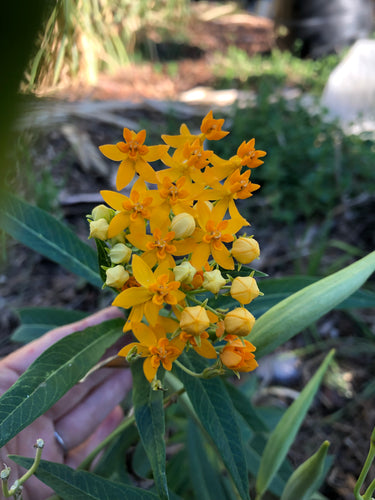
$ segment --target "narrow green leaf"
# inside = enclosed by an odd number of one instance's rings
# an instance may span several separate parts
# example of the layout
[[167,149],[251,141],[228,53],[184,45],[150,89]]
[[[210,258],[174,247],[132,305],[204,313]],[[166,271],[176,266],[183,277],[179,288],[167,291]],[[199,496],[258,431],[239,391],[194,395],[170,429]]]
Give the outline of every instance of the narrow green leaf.
[[[197,378],[187,374],[178,367],[174,367],[174,372],[183,383],[193,407],[203,427],[212,439],[220,454],[222,460],[227,468],[242,499],[249,499],[249,488],[245,454],[240,432],[237,423],[235,409],[222,380],[218,378],[208,380]],[[179,358],[184,365],[191,370],[199,372],[206,366],[194,353],[190,351],[189,356],[183,355]]]
[[328,449],[330,443],[326,440],[321,446],[318,451],[297,468],[289,479],[281,496],[281,500],[310,500],[311,496],[319,488],[324,476],[324,466]]
[[257,359],[278,347],[339,304],[357,290],[375,270],[375,251],[367,256],[342,270],[311,285],[283,300],[270,309],[257,320],[248,339],[257,347]]
[[76,234],[63,224],[46,212],[2,190],[0,194],[2,198],[2,203],[0,207],[0,228],[22,243],[72,272],[82,277],[94,286],[101,287],[102,283],[100,279],[96,255],[94,250],[78,238]]
[[169,499],[166,472],[165,428],[165,420],[163,404],[163,391],[153,391],[150,384],[145,377],[142,368],[143,360],[131,364],[133,380],[133,400],[136,422],[142,443],[146,452],[151,465],[156,488],[161,499]]
[[268,427],[261,418],[253,406],[251,401],[238,389],[234,385],[230,383],[225,383],[226,389],[231,399],[236,410],[241,416],[245,421],[252,431],[257,433],[270,431]]
[[14,436],[46,411],[56,402],[72,387],[99,361],[105,350],[115,342],[122,334],[123,319],[114,319],[72,334],[62,339],[41,354],[27,370],[17,381],[0,399],[0,448]]
[[13,333],[11,337],[12,341],[22,343],[27,343],[39,337],[48,331],[59,326],[62,326],[82,319],[88,315],[88,312],[71,310],[60,308],[26,307],[24,308],[14,309],[20,320],[21,324]]
[[303,390],[299,396],[286,411],[269,438],[264,451],[258,473],[256,484],[256,489],[259,496],[264,493],[280,466],[286,456],[319,387],[325,373],[334,354],[332,350],[326,357],[316,373]]
[[[40,464],[35,475],[44,483],[53,489],[56,494],[67,500],[123,500],[127,498],[133,500],[158,500],[159,497],[155,494],[145,490],[132,486],[116,483],[103,478],[95,474],[85,471],[77,471],[65,465],[41,460]],[[30,467],[33,461],[32,459],[13,455],[9,457],[18,464],[26,468]]]
[[106,244],[102,241],[98,239],[95,239],[95,241],[97,249],[98,267],[101,279],[104,283],[106,280],[106,273],[102,266],[109,267],[111,267],[112,264],[108,254],[106,250],[108,248]]
[[226,495],[220,483],[220,472],[215,470],[211,464],[207,456],[207,452],[204,447],[202,437],[194,421],[189,419],[188,424],[187,441],[187,445],[189,456],[190,482],[193,488],[196,500],[211,500],[213,497],[216,500],[226,500]]

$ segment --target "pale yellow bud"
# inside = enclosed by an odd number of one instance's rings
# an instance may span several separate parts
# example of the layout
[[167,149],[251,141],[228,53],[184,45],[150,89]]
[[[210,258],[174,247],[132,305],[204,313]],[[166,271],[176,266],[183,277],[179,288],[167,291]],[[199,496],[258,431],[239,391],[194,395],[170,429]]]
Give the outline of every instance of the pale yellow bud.
[[192,266],[190,262],[186,261],[185,261],[178,265],[173,268],[173,272],[175,277],[175,280],[181,282],[179,283],[189,284],[191,283],[196,273],[196,269]]
[[172,231],[175,233],[175,239],[181,239],[186,238],[192,235],[194,231],[196,226],[194,217],[187,213],[181,213],[172,218],[170,229]]
[[239,307],[227,313],[224,319],[224,327],[227,334],[239,336],[247,336],[251,331],[255,323],[255,319],[253,315],[246,309],[242,307]]
[[223,277],[218,269],[216,269],[216,270],[204,272],[203,275],[204,280],[202,286],[205,289],[215,294],[217,294],[220,290],[226,283],[226,281]]
[[210,323],[206,310],[201,306],[196,306],[192,307],[187,307],[181,312],[180,326],[182,330],[190,334],[195,336],[199,335],[207,329]]
[[236,260],[242,264],[247,264],[258,258],[260,254],[260,250],[258,242],[254,238],[246,237],[240,237],[233,242],[231,254]]
[[130,248],[124,244],[122,243],[117,243],[110,249],[109,254],[112,263],[116,264],[125,263],[125,264],[129,262],[132,253]]
[[92,211],[91,215],[94,221],[96,221],[103,218],[108,222],[112,219],[114,214],[114,210],[108,207],[103,204],[96,206]]
[[94,221],[90,221],[90,233],[89,238],[93,238],[98,239],[103,241],[107,240],[107,236],[109,224],[108,223],[104,218],[99,219]]
[[233,280],[232,285],[230,291],[231,296],[236,300],[242,304],[247,304],[251,302],[255,298],[259,296],[260,292],[255,279],[250,276],[246,277],[237,277]]
[[126,239],[125,234],[126,233],[122,232],[120,233],[114,237],[110,239],[110,242],[112,246],[116,245],[117,243],[121,243],[125,244],[126,243]]
[[107,269],[106,274],[106,280],[105,284],[110,287],[118,289],[122,288],[122,287],[129,278],[129,274],[124,268],[122,265],[118,265],[114,267]]

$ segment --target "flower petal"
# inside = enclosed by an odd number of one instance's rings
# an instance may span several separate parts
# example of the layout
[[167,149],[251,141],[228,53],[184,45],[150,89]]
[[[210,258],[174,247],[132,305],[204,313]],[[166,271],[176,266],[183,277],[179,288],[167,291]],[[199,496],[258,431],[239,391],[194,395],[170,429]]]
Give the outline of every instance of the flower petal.
[[206,339],[201,339],[201,346],[193,346],[194,350],[200,355],[203,357],[210,359],[215,359],[217,358],[217,354],[215,349],[213,345]]
[[199,243],[195,249],[194,250],[191,257],[191,263],[197,270],[201,270],[206,263],[210,254],[210,245],[206,243]]
[[154,274],[151,269],[142,258],[137,255],[133,255],[132,263],[133,273],[137,281],[146,288],[152,284],[156,281]]
[[120,165],[117,173],[116,182],[116,189],[119,191],[128,185],[132,180],[135,174],[135,170],[134,163],[132,160],[127,159],[127,160],[122,161]]
[[147,380],[151,383],[155,376],[157,372],[158,367],[154,367],[151,362],[151,357],[147,357],[144,362],[143,365],[143,371],[145,376]]
[[147,301],[152,297],[152,293],[148,290],[143,287],[132,287],[125,290],[118,295],[113,301],[112,305],[117,306],[124,308],[129,308],[143,303]]
[[156,174],[152,167],[142,158],[137,158],[136,162],[135,163],[135,169],[141,178],[145,181],[152,183],[157,184],[157,179]]
[[234,269],[234,261],[230,254],[229,250],[226,248],[224,244],[222,244],[222,248],[218,251],[212,244],[212,255],[214,259],[217,264],[225,269]]
[[100,193],[102,196],[105,202],[114,209],[118,211],[122,211],[123,209],[123,204],[122,206],[123,201],[127,201],[128,197],[114,191],[106,190],[101,190]]
[[99,149],[103,155],[110,159],[114,161],[120,161],[124,160],[127,156],[128,155],[120,151],[116,145],[112,145],[108,144],[109,145],[105,145],[99,146]]
[[141,344],[148,346],[155,345],[157,342],[156,336],[151,328],[143,323],[132,323],[132,329],[134,334]]
[[125,229],[129,226],[130,218],[129,214],[122,212],[118,214],[111,220],[111,221],[108,228],[108,238],[112,238],[116,236]]

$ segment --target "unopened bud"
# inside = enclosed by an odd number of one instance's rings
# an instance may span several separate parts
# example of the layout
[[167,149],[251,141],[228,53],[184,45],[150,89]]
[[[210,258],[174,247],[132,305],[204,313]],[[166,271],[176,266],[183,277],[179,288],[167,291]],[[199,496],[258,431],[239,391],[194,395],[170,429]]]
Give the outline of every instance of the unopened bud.
[[233,242],[231,253],[236,260],[242,264],[247,264],[258,258],[260,254],[260,250],[258,242],[254,238],[248,237],[240,237]]
[[98,239],[103,241],[107,240],[107,236],[109,224],[108,223],[105,218],[101,218],[97,220],[95,220],[90,222],[90,233],[89,238],[93,238]]
[[184,212],[177,215],[171,220],[170,230],[174,232],[176,239],[181,239],[186,238],[192,235],[194,231],[196,226],[194,217],[189,214]]
[[203,332],[209,327],[210,321],[206,311],[202,306],[196,306],[192,307],[187,307],[182,311],[180,321],[180,326],[182,330],[190,334],[195,336],[199,335]]
[[114,210],[110,208],[103,204],[96,206],[92,211],[91,215],[94,221],[96,221],[103,218],[108,222],[112,219],[114,214]]
[[105,284],[110,287],[118,289],[122,288],[122,287],[129,278],[129,274],[124,268],[122,265],[118,265],[114,267],[107,269],[106,274],[106,280]]
[[224,319],[224,325],[226,333],[231,335],[242,336],[247,336],[251,331],[255,322],[255,317],[246,309],[242,307],[239,307],[227,313]]
[[250,276],[246,277],[237,277],[233,280],[232,285],[230,291],[231,296],[236,300],[242,304],[247,304],[251,302],[255,298],[259,296],[260,292],[255,279]]
[[190,284],[192,281],[196,273],[196,269],[192,266],[190,262],[186,261],[185,261],[178,265],[173,268],[173,272],[175,277],[175,280],[180,282],[181,283],[186,284]]
[[112,263],[116,264],[125,263],[125,264],[129,262],[132,253],[130,248],[126,245],[122,243],[117,243],[110,249],[109,254]]
[[220,290],[226,283],[226,281],[223,277],[218,269],[216,269],[216,270],[204,272],[203,275],[204,280],[203,281],[202,287],[207,290],[215,294],[217,294]]

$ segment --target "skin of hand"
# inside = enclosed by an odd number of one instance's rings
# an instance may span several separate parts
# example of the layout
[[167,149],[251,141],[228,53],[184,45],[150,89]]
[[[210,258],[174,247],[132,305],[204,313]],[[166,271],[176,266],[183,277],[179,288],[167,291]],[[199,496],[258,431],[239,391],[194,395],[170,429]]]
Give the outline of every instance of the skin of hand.
[[[9,489],[15,480],[23,475],[25,470],[8,459],[7,454],[15,454],[34,458],[36,450],[33,446],[38,438],[42,438],[45,442],[41,459],[62,463],[74,468],[107,436],[117,427],[123,418],[123,413],[119,404],[131,387],[131,375],[129,369],[103,368],[88,376],[84,382],[78,384],[71,389],[51,408],[6,444],[0,451],[0,470],[4,463],[12,469],[8,483]],[[123,316],[117,308],[109,307],[97,313],[77,322],[51,330],[40,338],[26,345],[0,360],[0,395],[10,388],[38,356],[53,344],[65,336],[111,319]],[[44,500],[52,494],[52,490],[33,476],[24,483],[23,492],[23,500]],[[62,437],[67,451],[58,443],[54,434],[55,430]]]

